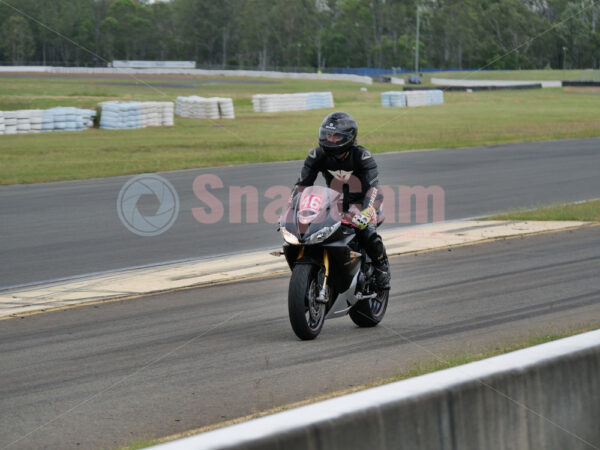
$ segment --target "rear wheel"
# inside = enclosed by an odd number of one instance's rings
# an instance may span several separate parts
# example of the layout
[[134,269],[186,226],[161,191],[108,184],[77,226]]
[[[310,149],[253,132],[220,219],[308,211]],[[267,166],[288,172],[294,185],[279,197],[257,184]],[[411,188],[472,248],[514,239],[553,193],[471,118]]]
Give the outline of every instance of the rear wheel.
[[360,327],[375,327],[383,318],[388,305],[389,290],[377,291],[377,296],[372,299],[361,300],[350,310],[349,314],[353,322]]
[[292,328],[295,334],[302,340],[311,340],[317,337],[322,328],[325,316],[325,304],[316,302],[320,288],[318,281],[319,267],[311,264],[296,264],[293,269],[289,287],[288,300],[289,315]]

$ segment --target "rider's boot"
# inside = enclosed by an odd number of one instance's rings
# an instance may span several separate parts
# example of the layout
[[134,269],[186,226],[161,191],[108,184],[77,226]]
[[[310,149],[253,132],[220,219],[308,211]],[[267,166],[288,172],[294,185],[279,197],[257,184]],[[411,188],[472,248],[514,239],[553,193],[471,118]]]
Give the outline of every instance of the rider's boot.
[[359,233],[359,240],[364,247],[373,264],[376,287],[380,290],[390,290],[390,270],[386,251],[381,238],[377,233],[375,227],[371,225]]
[[391,277],[390,272],[388,259],[385,250],[378,260],[374,261],[374,267],[375,283],[377,288],[381,290],[390,290],[390,281]]

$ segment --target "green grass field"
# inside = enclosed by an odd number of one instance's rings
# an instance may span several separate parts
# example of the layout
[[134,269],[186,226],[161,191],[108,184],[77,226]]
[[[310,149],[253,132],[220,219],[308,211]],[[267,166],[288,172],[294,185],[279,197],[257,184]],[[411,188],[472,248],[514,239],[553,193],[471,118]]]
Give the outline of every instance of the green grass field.
[[491,220],[532,220],[547,221],[551,220],[566,221],[600,222],[600,200],[570,204],[563,203],[552,205],[530,210],[518,210],[497,215],[489,218]]
[[[280,113],[256,113],[252,112],[251,95],[258,93],[283,93],[317,91],[333,91],[337,111],[344,110],[355,116],[359,124],[359,142],[375,152],[428,148],[444,148],[551,139],[578,138],[600,136],[600,94],[588,91],[576,92],[561,89],[464,93],[458,92],[445,93],[445,105],[416,108],[382,108],[380,102],[381,91],[399,89],[388,84],[377,83],[368,87],[368,93],[359,92],[362,85],[355,83],[319,81],[238,79],[185,77],[166,79],[158,76],[141,80],[130,78],[38,77],[0,76],[0,110],[28,109],[67,106],[94,108],[99,102],[107,100],[140,100],[173,101],[180,95],[221,96],[234,98],[236,119],[215,121],[176,118],[175,127],[112,131],[96,129],[76,132],[0,136],[0,184],[31,183],[163,171],[208,166],[301,159],[315,143],[318,126],[330,109]],[[252,84],[259,80],[266,84]]]

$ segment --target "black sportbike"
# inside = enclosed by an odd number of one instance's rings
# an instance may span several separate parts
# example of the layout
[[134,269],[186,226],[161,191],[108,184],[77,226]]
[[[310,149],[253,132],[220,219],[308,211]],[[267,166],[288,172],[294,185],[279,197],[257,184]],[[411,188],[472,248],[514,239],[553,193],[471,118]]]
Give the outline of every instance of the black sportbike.
[[370,259],[359,245],[351,219],[351,213],[343,213],[341,193],[322,186],[304,187],[295,193],[280,220],[280,230],[284,240],[283,253],[292,272],[289,286],[288,301],[290,322],[295,333],[302,341],[316,338],[321,331],[325,319],[339,317],[349,314],[353,322],[361,327],[374,327],[381,321],[386,311],[389,291],[376,289],[374,269]]

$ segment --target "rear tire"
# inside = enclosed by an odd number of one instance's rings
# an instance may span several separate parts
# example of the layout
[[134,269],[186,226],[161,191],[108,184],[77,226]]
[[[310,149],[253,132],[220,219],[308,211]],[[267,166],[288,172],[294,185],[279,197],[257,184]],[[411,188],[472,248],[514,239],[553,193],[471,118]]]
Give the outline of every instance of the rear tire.
[[320,267],[310,264],[296,264],[293,269],[289,285],[288,300],[289,317],[292,328],[295,334],[302,340],[311,340],[317,337],[322,328],[325,316],[325,305],[315,301],[320,289],[318,285],[318,275]]
[[383,319],[387,307],[389,295],[389,290],[383,290],[378,292],[377,293],[377,297],[373,299],[363,300],[360,301],[348,312],[353,322],[360,327],[375,327]]

